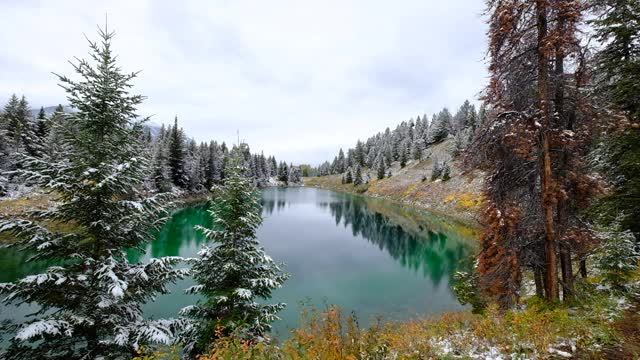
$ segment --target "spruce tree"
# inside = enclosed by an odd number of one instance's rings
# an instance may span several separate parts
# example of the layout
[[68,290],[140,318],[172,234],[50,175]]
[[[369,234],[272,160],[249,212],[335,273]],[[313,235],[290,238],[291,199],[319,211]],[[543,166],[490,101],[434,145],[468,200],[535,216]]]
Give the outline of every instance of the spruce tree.
[[[139,189],[147,167],[139,137],[141,124],[132,120],[136,118],[135,109],[144,97],[128,93],[136,73],[124,74],[116,64],[111,49],[112,33],[100,30],[101,43],[90,42],[92,63],[83,59],[73,66],[79,81],[59,76],[62,87],[66,90],[69,102],[77,111],[66,118],[75,132],[65,134],[64,145],[74,150],[65,153],[60,161],[51,162],[27,156],[21,174],[28,183],[40,186],[58,197],[60,204],[48,210],[34,213],[30,219],[10,219],[0,221],[0,230],[12,232],[19,240],[14,246],[32,254],[30,261],[42,260],[57,263],[42,273],[25,277],[14,282],[0,284],[0,295],[5,306],[24,303],[34,305],[34,311],[22,324],[9,324],[8,329],[14,332],[3,358],[10,359],[74,359],[131,358],[138,347],[153,342],[170,343],[173,322],[164,320],[150,321],[143,319],[141,305],[160,293],[167,292],[166,284],[184,276],[184,270],[173,270],[177,258],[159,258],[143,264],[129,264],[124,248],[140,248],[152,235],[165,215],[166,196],[144,197]],[[73,224],[73,228],[63,233],[47,229],[39,223],[53,222]]]
[[345,179],[344,183],[351,184],[349,183],[353,183],[353,176],[351,167],[348,167],[345,174]]
[[171,177],[173,184],[182,188],[186,188],[188,184],[185,174],[185,153],[184,155],[185,147],[182,131],[178,127],[177,115],[174,120],[174,125],[171,130],[169,141],[169,154],[168,154],[170,173],[171,171]]
[[437,143],[446,139],[448,136],[452,127],[451,122],[451,116],[448,110],[445,107],[438,115],[433,124],[434,128],[431,132],[431,136],[430,143]]
[[400,157],[399,159],[401,168],[403,168],[406,166],[407,160],[407,151],[403,150],[401,150],[400,153]]
[[282,182],[287,183],[288,179],[289,170],[287,165],[285,162],[281,162],[278,172],[278,180]]
[[287,182],[289,184],[301,184],[302,182],[302,175],[299,167],[297,166],[290,166],[289,168],[289,172]]
[[36,134],[41,142],[45,140],[48,133],[48,120],[47,118],[43,107],[41,107],[39,111],[38,115],[36,119],[37,123],[36,130]]
[[16,112],[17,118],[21,125],[20,140],[25,152],[30,156],[37,156],[42,154],[42,144],[36,132],[36,126],[31,115],[29,104],[24,96],[22,96],[18,104],[17,113]]
[[450,172],[450,166],[445,162],[442,166],[442,179],[443,181],[447,181],[451,179]]
[[184,334],[186,348],[194,355],[204,353],[217,336],[233,334],[242,338],[254,340],[265,335],[270,329],[270,323],[277,319],[276,313],[285,307],[284,303],[272,304],[257,303],[257,299],[268,300],[273,290],[280,287],[288,277],[272,259],[264,252],[256,238],[256,231],[262,221],[261,214],[260,196],[252,181],[243,175],[244,170],[238,165],[234,165],[228,170],[225,186],[214,186],[209,212],[213,220],[212,228],[197,227],[211,243],[204,245],[193,262],[191,272],[197,284],[185,291],[189,293],[196,293],[205,297],[198,304],[184,308],[181,313],[193,321]]
[[363,183],[363,180],[360,166],[356,164],[355,169],[355,174],[353,178],[353,183],[355,186],[359,185]]
[[43,144],[43,154],[49,158],[49,161],[58,161],[65,150],[64,139],[65,114],[62,105],[58,105],[50,119],[49,119],[47,128],[48,132]]
[[346,167],[345,162],[345,157],[344,153],[342,149],[340,149],[339,152],[337,159],[336,166],[337,164],[336,169],[335,171],[338,173],[342,173],[344,172]]
[[383,179],[385,176],[385,166],[384,161],[381,156],[378,160],[377,163],[377,178],[379,179]]
[[20,101],[16,95],[17,94],[12,94],[12,95],[7,103],[4,107],[2,116],[6,137],[10,142],[9,146],[11,153],[19,152],[21,143],[21,134],[23,125],[18,112]]
[[152,178],[155,188],[160,192],[165,192],[170,191],[171,187],[171,183],[170,172],[167,164],[168,158],[166,152],[166,150],[161,141],[156,141],[153,151],[152,166]]
[[640,200],[640,158],[640,4],[639,0],[621,0],[608,2],[595,2],[599,6],[598,17],[593,23],[597,38],[605,45],[596,55],[596,72],[598,81],[593,96],[602,98],[603,107],[613,104],[613,108],[626,117],[624,121],[615,120],[618,128],[604,137],[592,155],[593,163],[599,172],[606,176],[614,190],[598,201],[592,212],[597,213],[598,221],[610,227],[615,222],[624,230],[631,230],[640,243]]

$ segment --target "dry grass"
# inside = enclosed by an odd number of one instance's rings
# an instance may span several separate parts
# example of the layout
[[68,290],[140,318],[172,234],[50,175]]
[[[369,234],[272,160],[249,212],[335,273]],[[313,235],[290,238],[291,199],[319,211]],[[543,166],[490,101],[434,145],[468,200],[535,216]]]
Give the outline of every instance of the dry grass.
[[[30,218],[30,211],[36,211],[47,210],[56,204],[54,196],[49,194],[35,194],[24,198],[14,199],[8,199],[0,200],[0,219],[21,218]],[[62,232],[68,232],[72,230],[77,226],[73,223],[66,223],[46,221],[40,223],[51,231]],[[16,240],[14,236],[8,233],[0,233],[0,243],[9,243]]]
[[407,322],[379,323],[368,329],[359,329],[357,319],[352,315],[344,315],[339,309],[332,307],[323,312],[311,310],[302,315],[303,326],[293,331],[290,338],[280,344],[252,344],[232,338],[222,339],[215,343],[209,355],[200,360],[237,359],[321,359],[325,360],[352,359],[428,359],[467,358],[514,354],[522,358],[553,358],[560,351],[571,353],[584,350],[583,354],[593,354],[597,346],[606,347],[619,341],[619,334],[604,316],[593,308],[612,306],[608,303],[598,303],[599,299],[580,308],[550,307],[538,301],[531,300],[525,309],[501,313],[494,307],[490,307],[484,315],[476,315],[466,312],[444,314],[437,318],[412,320]]

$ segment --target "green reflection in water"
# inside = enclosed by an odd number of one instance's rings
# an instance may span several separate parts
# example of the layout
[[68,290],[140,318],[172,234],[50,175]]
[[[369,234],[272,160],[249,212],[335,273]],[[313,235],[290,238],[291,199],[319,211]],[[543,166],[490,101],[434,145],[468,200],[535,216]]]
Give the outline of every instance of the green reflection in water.
[[[296,326],[302,302],[314,306],[334,303],[347,311],[356,311],[364,327],[373,316],[381,315],[389,319],[405,319],[412,316],[432,314],[461,309],[451,290],[451,277],[460,266],[460,260],[467,258],[474,250],[476,232],[472,229],[456,224],[379,199],[370,199],[311,188],[269,188],[262,192],[264,222],[258,231],[258,239],[273,258],[286,263],[285,269],[292,275],[283,288],[276,290],[273,301],[283,301],[289,304],[274,328],[276,335],[285,336],[288,329]],[[185,208],[174,213],[152,242],[148,243],[145,254],[129,250],[128,257],[131,262],[145,261],[152,257],[173,256],[194,257],[205,240],[201,233],[194,229],[195,225],[211,226],[211,220],[204,205]],[[179,309],[197,301],[197,297],[184,294],[182,290],[193,284],[191,279],[185,279],[170,287],[171,293],[159,296],[155,301],[144,306],[145,313],[151,318],[176,317]],[[54,264],[26,263],[27,255],[12,249],[0,249],[0,281],[7,282],[41,271]],[[0,305],[0,320],[9,318],[20,319],[29,309],[23,307],[10,309]]]

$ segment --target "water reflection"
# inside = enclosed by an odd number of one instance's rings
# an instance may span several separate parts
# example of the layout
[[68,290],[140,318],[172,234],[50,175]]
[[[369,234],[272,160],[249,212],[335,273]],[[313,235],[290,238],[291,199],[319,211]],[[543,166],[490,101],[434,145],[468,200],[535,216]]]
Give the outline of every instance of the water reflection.
[[[416,315],[433,314],[461,309],[450,288],[451,276],[461,263],[473,250],[473,230],[455,225],[383,200],[365,198],[310,188],[273,188],[263,190],[262,199],[264,221],[258,230],[258,239],[275,261],[287,263],[285,269],[292,277],[274,293],[274,302],[285,302],[290,305],[279,315],[283,319],[274,325],[276,336],[286,336],[287,330],[297,325],[301,308],[298,304],[303,301],[312,306],[321,307],[328,303],[338,305],[348,312],[355,311],[360,317],[362,326],[367,326],[369,319],[382,314],[387,319],[404,319]],[[130,251],[128,255],[130,262],[147,261],[152,257],[171,256],[194,257],[206,239],[193,228],[197,225],[209,227],[213,224],[204,204],[186,208],[174,213],[166,224],[148,244],[145,253]],[[184,294],[183,290],[193,284],[192,279],[184,279],[169,287],[170,294],[162,295],[143,307],[146,316],[153,318],[176,317],[180,309],[197,301],[198,297]],[[9,282],[25,276],[43,271],[53,263],[26,263],[27,255],[14,249],[0,249],[0,282]],[[7,308],[0,305],[0,320],[21,319],[32,310],[26,307]]]
[[[460,260],[466,258],[473,250],[473,244],[459,235],[453,234],[456,241],[448,241],[448,236],[444,233],[431,230],[428,218],[422,223],[406,218],[413,226],[402,226],[379,211],[393,212],[397,213],[400,208],[405,212],[412,212],[415,217],[420,218],[429,216],[386,201],[342,194],[333,194],[329,197],[316,202],[317,207],[329,212],[333,217],[336,226],[342,226],[350,231],[353,237],[360,236],[387,253],[403,266],[420,273],[437,285],[442,281],[443,277],[450,278],[462,265]],[[262,200],[264,217],[285,209],[287,202],[281,198],[288,195],[277,189],[272,190],[272,194],[264,194]],[[295,198],[292,203],[296,202]]]

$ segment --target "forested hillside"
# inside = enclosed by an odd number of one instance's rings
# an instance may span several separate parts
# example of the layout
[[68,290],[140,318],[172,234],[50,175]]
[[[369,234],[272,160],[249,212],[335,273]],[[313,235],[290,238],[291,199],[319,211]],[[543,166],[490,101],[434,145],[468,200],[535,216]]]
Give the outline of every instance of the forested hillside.
[[[400,123],[394,130],[388,129],[369,138],[365,142],[358,140],[353,148],[347,149],[346,153],[341,149],[331,162],[327,161],[320,165],[312,174],[320,176],[334,174],[343,174],[347,183],[355,182],[362,183],[365,179],[356,178],[358,172],[362,173],[366,169],[373,171],[376,178],[382,179],[391,175],[390,169],[393,162],[398,162],[402,169],[411,160],[419,161],[430,158],[444,171],[450,162],[464,152],[472,141],[477,127],[486,122],[487,116],[486,106],[482,105],[478,110],[469,101],[465,101],[459,108],[454,115],[445,107],[430,119],[426,114]],[[431,146],[439,143],[449,138],[453,139],[453,149],[434,157],[429,150]]]
[[[223,142],[212,141],[199,143],[185,134],[176,117],[172,126],[151,127],[145,124],[140,125],[140,137],[144,145],[143,151],[151,157],[149,173],[145,175],[144,189],[152,192],[181,191],[188,194],[206,193],[215,184],[223,184],[226,174],[226,170],[229,160],[237,155],[241,156],[248,171],[245,175],[253,179],[258,186],[266,186],[291,183],[296,184],[301,182],[300,168],[282,162],[278,163],[274,156],[252,153],[247,144],[228,146]],[[30,110],[29,104],[24,96],[20,98],[13,94],[0,113],[0,196],[17,196],[26,189],[20,187],[21,183],[14,178],[12,171],[18,170],[20,161],[25,157],[58,159],[64,151],[64,137],[76,136],[76,129],[70,128],[67,119],[77,111],[76,108],[59,105],[52,111],[46,111],[43,107],[38,111]]]

